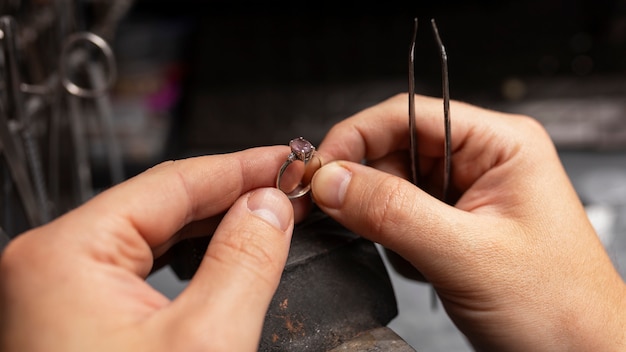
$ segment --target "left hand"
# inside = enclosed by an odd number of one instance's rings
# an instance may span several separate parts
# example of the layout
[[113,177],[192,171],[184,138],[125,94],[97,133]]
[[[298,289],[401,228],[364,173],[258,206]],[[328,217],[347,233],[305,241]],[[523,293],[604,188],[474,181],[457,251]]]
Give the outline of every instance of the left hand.
[[[98,195],[88,202],[50,223],[20,235],[9,244],[0,258],[0,351],[200,351],[256,351],[266,311],[278,284],[286,261],[294,222],[294,207],[283,193],[272,187],[278,170],[288,152],[285,146],[256,148],[230,154],[207,156],[163,163]],[[201,265],[185,290],[172,302],[144,281],[150,272],[155,258],[162,254],[181,237],[211,234],[219,222]],[[298,215],[304,212],[294,203]]]

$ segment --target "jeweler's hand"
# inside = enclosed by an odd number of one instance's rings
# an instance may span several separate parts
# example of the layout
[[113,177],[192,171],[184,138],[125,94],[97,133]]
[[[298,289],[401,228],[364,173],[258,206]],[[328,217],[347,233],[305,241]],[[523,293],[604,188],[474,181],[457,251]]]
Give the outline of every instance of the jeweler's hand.
[[[49,224],[20,235],[9,244],[0,258],[0,351],[257,351],[266,310],[277,286],[286,260],[294,222],[294,211],[291,203],[283,193],[273,187],[277,171],[289,152],[284,146],[257,148],[231,154],[200,157],[161,164],[100,194],[90,201]],[[165,252],[178,238],[211,233],[216,229],[200,267],[184,291],[172,302],[143,281],[150,272],[155,257]]]
[[[541,125],[531,118],[494,112],[457,102],[451,104],[452,132],[452,185],[455,196],[454,206],[445,205],[427,192],[435,194],[441,189],[444,131],[441,100],[416,96],[420,162],[425,183],[423,191],[408,182],[408,97],[404,94],[392,98],[341,122],[332,128],[318,149],[326,164],[315,175],[312,182],[313,197],[321,209],[352,230],[398,253],[414,265],[435,288],[447,312],[478,350],[558,351],[591,350],[613,351],[626,349],[626,289],[586,216],[584,209],[563,168],[551,140]],[[361,165],[363,159],[372,167]]]

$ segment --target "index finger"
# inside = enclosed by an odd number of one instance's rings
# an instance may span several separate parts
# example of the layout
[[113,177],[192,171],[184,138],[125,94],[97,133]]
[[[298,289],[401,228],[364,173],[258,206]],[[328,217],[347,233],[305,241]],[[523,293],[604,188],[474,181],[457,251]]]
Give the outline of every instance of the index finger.
[[145,273],[152,263],[152,250],[169,242],[174,234],[185,225],[193,221],[207,218],[225,211],[243,194],[252,189],[274,185],[276,174],[288,152],[288,148],[284,146],[254,148],[234,153],[195,157],[181,160],[164,162],[98,195],[88,202],[51,224],[60,233],[67,235],[88,235],[88,241],[81,242],[92,250],[91,254],[100,257],[108,257],[135,272]]
[[[374,106],[364,110],[337,124],[330,130],[318,148],[319,153],[323,155],[325,163],[334,160],[346,160],[358,162],[363,159],[374,160],[396,151],[409,149],[408,94],[399,94]],[[443,101],[437,98],[415,95],[416,115],[416,127],[418,131],[418,144],[420,155],[428,157],[443,157],[443,146],[445,135],[443,115]],[[493,112],[456,101],[451,101],[452,120],[452,150],[458,149],[472,128],[472,120],[479,115],[483,118],[488,115],[493,115]]]

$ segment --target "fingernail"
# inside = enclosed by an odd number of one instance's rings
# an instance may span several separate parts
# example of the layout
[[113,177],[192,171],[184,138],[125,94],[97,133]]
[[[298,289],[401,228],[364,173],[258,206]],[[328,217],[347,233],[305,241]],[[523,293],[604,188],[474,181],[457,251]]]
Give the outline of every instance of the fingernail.
[[289,227],[291,218],[291,213],[290,211],[291,205],[280,191],[276,189],[269,188],[267,189],[260,189],[253,192],[250,195],[247,202],[247,206],[251,213],[260,218],[266,221],[278,229],[284,232]]
[[340,208],[344,200],[346,191],[351,180],[352,174],[349,170],[336,163],[331,163],[318,170],[315,176],[313,186],[313,192],[314,198],[318,204],[331,208],[336,209]]

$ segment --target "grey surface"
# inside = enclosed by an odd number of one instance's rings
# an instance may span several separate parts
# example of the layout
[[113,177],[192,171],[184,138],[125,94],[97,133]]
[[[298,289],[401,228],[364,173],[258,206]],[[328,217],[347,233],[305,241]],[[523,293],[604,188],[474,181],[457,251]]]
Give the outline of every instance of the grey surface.
[[[562,152],[561,156],[563,163],[587,210],[589,216],[612,259],[624,278],[626,273],[626,152],[599,153],[583,152]],[[439,303],[438,309],[433,310],[431,306],[431,289],[428,285],[404,279],[390,270],[392,281],[398,302],[399,314],[388,326],[419,352],[458,351],[473,351],[465,339],[450,320]],[[167,296],[173,298],[184,289],[187,283],[177,280],[169,268],[165,268],[151,276],[148,281]]]
[[406,279],[389,270],[398,303],[399,315],[387,326],[393,330],[410,345],[419,352],[425,352],[444,351],[448,352],[463,351],[472,351],[464,336],[454,325],[443,309],[440,303],[433,309],[431,300],[432,290],[429,285]]
[[561,159],[581,199],[586,206],[587,212],[609,255],[623,278],[626,277],[626,152],[615,151],[610,153],[561,153]]

